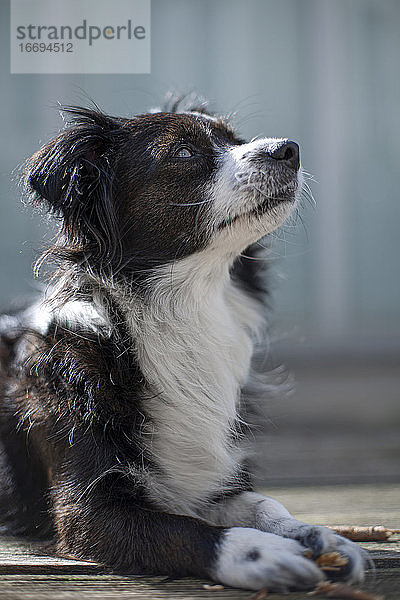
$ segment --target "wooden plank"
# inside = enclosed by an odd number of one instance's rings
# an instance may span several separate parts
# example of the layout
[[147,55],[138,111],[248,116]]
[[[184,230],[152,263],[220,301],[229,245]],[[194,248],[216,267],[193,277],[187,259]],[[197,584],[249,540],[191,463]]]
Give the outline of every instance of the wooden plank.
[[400,520],[400,484],[375,485],[365,484],[363,485],[333,485],[298,487],[287,488],[277,487],[261,490],[265,495],[269,495],[281,502],[298,519],[317,524],[370,526],[368,525],[383,525],[387,527],[399,528]]
[[[3,576],[0,587],[0,598],[10,600],[93,600],[169,600],[252,600],[253,593],[248,591],[229,588],[213,591],[203,589],[203,581],[192,579],[185,579],[177,581],[161,581],[154,578],[121,578],[109,576],[45,576],[36,576]],[[385,600],[400,600],[400,569],[386,569],[378,572],[374,577],[369,576],[362,588],[370,592],[384,596]],[[271,594],[271,600],[310,600],[311,598],[307,592],[296,592],[289,595]]]
[[104,572],[104,568],[93,562],[60,558],[43,554],[43,545],[37,543],[24,541],[9,537],[0,537],[0,575],[5,574],[66,574],[91,574]]

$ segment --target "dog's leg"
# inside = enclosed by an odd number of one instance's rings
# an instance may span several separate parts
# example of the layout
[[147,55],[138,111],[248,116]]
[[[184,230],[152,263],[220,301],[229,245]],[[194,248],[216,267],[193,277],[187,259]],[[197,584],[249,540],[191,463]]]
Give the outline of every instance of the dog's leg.
[[109,480],[106,485],[93,488],[86,494],[76,497],[67,484],[60,486],[55,498],[55,516],[60,553],[98,561],[120,572],[131,573],[164,574],[174,576],[195,576],[214,580],[230,586],[256,590],[265,587],[278,591],[293,589],[310,589],[325,578],[323,573],[314,563],[303,556],[304,548],[299,542],[254,529],[241,527],[225,528],[211,525],[198,519],[141,508],[131,495],[118,490],[119,484]]
[[362,581],[364,577],[364,570],[367,564],[371,562],[367,553],[356,544],[334,533],[326,527],[307,524],[296,519],[290,514],[284,506],[274,499],[252,492],[245,492],[225,500],[208,518],[217,525],[251,527],[300,542],[303,546],[312,550],[314,559],[322,553],[336,551],[348,558],[348,564],[339,572],[340,577],[354,583]]

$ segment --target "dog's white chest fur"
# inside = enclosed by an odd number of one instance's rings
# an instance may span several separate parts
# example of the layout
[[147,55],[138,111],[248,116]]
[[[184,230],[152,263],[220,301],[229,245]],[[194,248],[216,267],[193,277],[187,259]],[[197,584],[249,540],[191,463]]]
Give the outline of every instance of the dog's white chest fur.
[[157,473],[149,474],[147,485],[154,500],[166,510],[188,514],[196,514],[205,500],[220,490],[222,484],[233,480],[242,451],[233,441],[240,390],[247,380],[253,348],[253,337],[260,325],[260,316],[255,304],[226,277],[211,278],[203,277],[197,256],[174,264],[173,272],[163,274],[155,283],[151,302],[135,304],[130,320],[139,365],[152,390],[143,406],[150,421],[147,429],[152,457],[158,468]]

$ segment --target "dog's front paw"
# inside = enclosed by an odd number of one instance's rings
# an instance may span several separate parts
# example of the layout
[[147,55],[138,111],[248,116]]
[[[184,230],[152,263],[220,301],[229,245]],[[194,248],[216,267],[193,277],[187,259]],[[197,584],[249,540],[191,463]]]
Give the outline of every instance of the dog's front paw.
[[297,541],[249,528],[234,527],[225,531],[218,553],[216,565],[212,574],[214,579],[224,584],[234,587],[256,590],[266,587],[271,591],[284,592],[290,589],[311,589],[325,578],[321,570],[311,561],[303,556],[305,548]]
[[355,543],[345,538],[334,533],[328,528],[322,526],[302,525],[293,537],[304,546],[312,550],[314,559],[318,558],[321,554],[332,552],[337,552],[347,559],[347,563],[337,571],[328,572],[329,579],[343,579],[351,583],[360,583],[364,580],[365,568],[372,563],[367,552]]

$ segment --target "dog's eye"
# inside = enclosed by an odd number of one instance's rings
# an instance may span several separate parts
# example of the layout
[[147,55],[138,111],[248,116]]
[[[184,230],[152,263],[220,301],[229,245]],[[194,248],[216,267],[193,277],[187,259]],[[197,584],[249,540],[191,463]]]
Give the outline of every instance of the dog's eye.
[[191,158],[194,154],[194,152],[187,146],[179,146],[174,152],[173,156],[179,158]]

